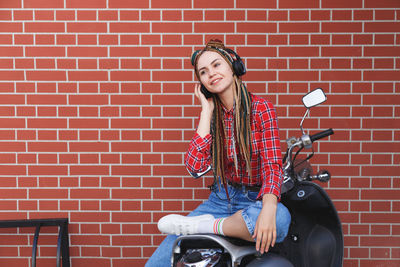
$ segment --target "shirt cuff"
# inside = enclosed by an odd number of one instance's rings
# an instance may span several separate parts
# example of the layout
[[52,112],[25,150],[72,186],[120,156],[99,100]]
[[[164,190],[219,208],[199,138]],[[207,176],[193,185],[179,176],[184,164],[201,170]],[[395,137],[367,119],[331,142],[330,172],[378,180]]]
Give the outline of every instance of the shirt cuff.
[[211,134],[208,134],[203,138],[196,132],[194,136],[192,141],[194,146],[198,152],[203,152],[210,147],[211,142],[211,138],[212,138]]
[[257,199],[261,199],[262,198],[264,194],[272,194],[276,196],[279,202],[281,198],[280,190],[281,189],[274,186],[268,185],[263,185],[261,188],[259,193]]

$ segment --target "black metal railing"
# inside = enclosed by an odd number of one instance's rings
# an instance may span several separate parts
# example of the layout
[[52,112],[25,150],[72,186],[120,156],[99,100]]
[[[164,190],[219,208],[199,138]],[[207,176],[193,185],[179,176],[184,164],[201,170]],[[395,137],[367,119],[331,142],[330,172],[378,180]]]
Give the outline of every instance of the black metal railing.
[[41,227],[54,226],[58,226],[59,230],[57,244],[57,267],[60,267],[60,256],[62,259],[62,267],[70,267],[69,245],[68,222],[68,218],[56,218],[54,219],[38,219],[16,220],[6,220],[0,221],[0,228],[26,227],[36,227],[33,240],[32,253],[32,267],[36,267],[36,260],[38,240],[40,232]]

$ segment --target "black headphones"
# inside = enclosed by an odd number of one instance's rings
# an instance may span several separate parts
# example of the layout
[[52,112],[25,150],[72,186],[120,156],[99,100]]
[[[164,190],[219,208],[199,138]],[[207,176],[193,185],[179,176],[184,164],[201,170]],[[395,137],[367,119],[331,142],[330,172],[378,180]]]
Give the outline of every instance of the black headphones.
[[234,51],[226,48],[225,51],[226,51],[231,54],[234,55],[235,59],[233,59],[232,63],[232,67],[234,72],[236,76],[240,77],[246,74],[246,68],[243,62],[238,54]]
[[[231,61],[233,71],[235,75],[239,77],[243,76],[246,72],[246,68],[243,62],[240,57],[236,52],[232,50],[227,48],[223,49],[216,47],[212,46],[208,46],[216,50],[225,56],[230,61]],[[196,59],[200,52],[206,51],[204,50],[196,50],[192,55],[191,59],[191,63],[195,68],[196,60]],[[205,86],[201,83],[201,91],[205,96],[207,98],[211,98],[213,94],[207,90]],[[234,58],[231,56],[233,54]]]

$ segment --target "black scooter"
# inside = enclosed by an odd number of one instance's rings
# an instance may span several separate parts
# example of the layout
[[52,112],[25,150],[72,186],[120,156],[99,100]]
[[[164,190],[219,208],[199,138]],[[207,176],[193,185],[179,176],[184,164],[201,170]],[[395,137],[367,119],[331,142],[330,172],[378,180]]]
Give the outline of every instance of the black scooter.
[[[311,181],[315,180],[326,182],[330,180],[330,175],[328,171],[321,171],[314,175],[311,166],[308,161],[314,154],[312,147],[313,142],[333,134],[332,128],[310,136],[304,132],[302,125],[311,108],[324,102],[326,97],[322,89],[318,88],[303,97],[303,103],[307,109],[300,124],[302,134],[300,138],[291,137],[286,141],[288,146],[283,162],[284,180],[281,191],[281,201],[290,211],[292,219],[288,234],[283,243],[278,243],[266,253],[261,256],[255,249],[255,243],[211,234],[204,234],[180,236],[174,243],[171,262],[173,267],[208,267],[219,266],[240,267],[244,266],[251,267],[257,267],[261,266],[270,267],[341,267],[343,262],[343,234],[340,219],[332,202],[322,187]],[[311,149],[311,153],[303,160],[298,160],[298,154],[304,149]]]

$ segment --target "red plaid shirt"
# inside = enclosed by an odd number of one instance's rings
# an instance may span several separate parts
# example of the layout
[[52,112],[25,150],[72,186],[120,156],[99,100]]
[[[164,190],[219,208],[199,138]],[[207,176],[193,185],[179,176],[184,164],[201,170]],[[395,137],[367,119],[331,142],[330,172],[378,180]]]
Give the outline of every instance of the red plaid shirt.
[[[282,171],[282,165],[279,132],[275,108],[273,107],[272,103],[260,97],[251,94],[252,104],[251,124],[252,138],[252,150],[251,163],[252,177],[250,178],[246,170],[245,161],[239,159],[238,174],[234,164],[234,152],[232,134],[232,124],[234,117],[233,109],[229,111],[224,108],[224,117],[227,136],[225,144],[227,151],[226,168],[225,172],[227,180],[235,183],[250,186],[262,186],[257,198],[261,198],[265,194],[275,194],[280,200],[280,190],[283,178]],[[194,173],[202,173],[208,169],[212,160],[210,152],[212,140],[212,136],[209,134],[203,138],[196,133],[190,143],[189,148],[185,156],[185,164],[189,172]],[[239,151],[237,144],[236,145],[236,151]]]

